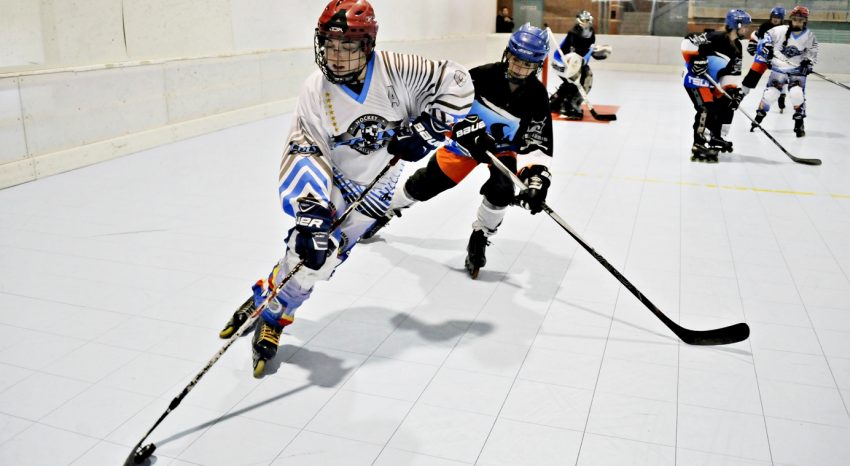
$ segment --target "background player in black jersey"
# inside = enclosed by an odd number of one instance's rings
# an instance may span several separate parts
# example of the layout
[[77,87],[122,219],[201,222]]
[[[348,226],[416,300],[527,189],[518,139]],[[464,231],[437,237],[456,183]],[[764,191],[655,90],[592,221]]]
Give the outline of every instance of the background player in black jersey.
[[584,88],[585,93],[589,93],[593,82],[593,74],[590,68],[589,63],[591,57],[600,60],[607,58],[611,51],[610,46],[595,47],[596,38],[593,26],[593,16],[587,11],[582,11],[576,15],[576,24],[567,34],[552,58],[552,66],[558,73],[562,80],[561,84],[554,94],[549,98],[551,112],[559,113],[570,119],[579,120],[583,118],[583,112],[581,106],[583,99],[574,82],[578,83]]
[[[775,27],[783,24],[786,12],[785,8],[777,6],[772,9],[768,20],[761,24],[757,30],[752,32],[747,45],[747,51],[751,56],[755,56],[758,44],[764,37],[767,31]],[[787,85],[782,87],[778,100],[778,108],[782,114],[785,107],[785,100],[787,92]]]
[[518,175],[528,187],[517,196],[511,181],[495,167],[489,166],[490,176],[479,191],[484,197],[477,213],[467,248],[466,267],[473,279],[478,277],[479,269],[486,264],[485,250],[490,236],[494,234],[503,220],[507,206],[516,201],[535,214],[541,211],[550,183],[550,175],[547,168],[552,156],[552,122],[548,104],[548,94],[543,84],[538,78],[538,73],[549,51],[549,32],[526,23],[513,33],[500,61],[471,69],[470,73],[475,89],[475,98],[468,116],[453,127],[453,143],[437,150],[426,166],[415,172],[406,182],[403,190],[397,190],[387,217],[378,220],[373,229],[365,234],[364,238],[373,236],[395,214],[418,201],[425,201],[455,186],[480,163],[489,164],[490,160],[485,152],[491,152],[509,169],[515,172],[521,166]]
[[[751,24],[751,16],[742,9],[732,9],[726,15],[724,31],[715,31],[698,34],[688,34],[683,40],[681,46],[686,68],[683,83],[696,111],[693,127],[694,128],[691,161],[716,163],[718,151],[732,152],[732,143],[722,138],[729,130],[734,114],[744,95],[738,85],[736,77],[741,76],[742,60],[742,48],[740,40],[746,37],[746,26]],[[726,95],[715,89],[705,77],[707,74],[725,90]]]

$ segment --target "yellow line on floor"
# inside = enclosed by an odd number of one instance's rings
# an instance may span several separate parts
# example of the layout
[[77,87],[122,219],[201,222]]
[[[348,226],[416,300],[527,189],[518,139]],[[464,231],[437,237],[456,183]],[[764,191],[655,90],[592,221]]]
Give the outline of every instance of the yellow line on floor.
[[[685,181],[675,181],[663,180],[655,178],[642,178],[627,176],[617,176],[610,179],[642,182],[647,183],[658,183],[685,186],[691,186],[718,189],[742,191],[750,191],[754,192],[802,196],[818,196],[819,194],[815,192],[797,191],[781,189],[774,189],[727,185],[720,185],[712,183],[705,183]],[[577,172],[573,173],[564,173],[570,176],[574,176],[589,177],[601,179],[606,178],[601,175],[592,175],[585,172]],[[850,199],[850,195],[846,194],[839,194],[829,193],[826,195],[836,199]]]

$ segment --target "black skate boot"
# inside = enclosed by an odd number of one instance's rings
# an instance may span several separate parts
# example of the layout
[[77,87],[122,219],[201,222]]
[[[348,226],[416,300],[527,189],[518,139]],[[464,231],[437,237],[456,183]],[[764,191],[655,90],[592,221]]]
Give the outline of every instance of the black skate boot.
[[252,342],[253,350],[253,374],[255,378],[259,378],[263,376],[265,369],[265,362],[274,358],[277,352],[283,327],[273,326],[261,318],[260,322],[255,331]]
[[691,152],[692,152],[691,161],[695,162],[716,163],[718,162],[718,154],[716,150],[701,143],[695,142],[692,147]]
[[709,143],[709,147],[715,151],[724,152],[733,152],[733,145],[731,141],[724,140],[720,137],[712,137]]
[[784,113],[785,105],[785,100],[786,94],[782,94],[781,93],[778,99],[778,107],[780,111],[780,113]]
[[364,233],[360,238],[360,240],[368,240],[372,238],[383,228],[389,223],[391,219],[395,216],[401,217],[401,209],[396,209],[391,211],[388,211],[386,215],[377,219],[373,225],[368,229]]
[[794,128],[794,132],[798,138],[805,136],[804,119],[803,115],[798,114],[794,114],[794,121],[795,123]]
[[555,92],[549,99],[549,107],[551,113],[561,113],[563,106],[563,100],[559,93]]
[[582,108],[567,104],[564,107],[562,114],[566,119],[571,120],[582,120],[584,116]]
[[751,124],[750,132],[754,132],[755,129],[759,126],[765,117],[767,113],[760,109],[758,110],[757,110],[755,118],[754,117],[755,123]]
[[[254,298],[250,296],[234,313],[223,329],[219,333],[220,338],[225,339],[230,338],[249,318],[255,312]],[[246,332],[252,329],[248,328]]]
[[465,261],[465,266],[472,279],[476,279],[479,273],[479,269],[486,264],[486,258],[485,253],[486,247],[490,244],[486,236],[482,230],[474,230],[471,234],[467,248],[468,254]]

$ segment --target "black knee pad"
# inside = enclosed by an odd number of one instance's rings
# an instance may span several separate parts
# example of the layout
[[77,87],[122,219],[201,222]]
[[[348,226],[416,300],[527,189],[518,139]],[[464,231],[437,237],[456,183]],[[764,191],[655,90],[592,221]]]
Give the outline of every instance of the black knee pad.
[[416,171],[405,183],[404,188],[407,194],[413,199],[420,201],[426,201],[434,197],[440,193],[455,186],[457,184],[444,173],[440,168],[435,157],[432,157],[426,166]]
[[[493,206],[500,207],[506,207],[514,200],[514,186],[512,180],[503,174],[497,168],[490,166],[490,177],[481,188],[480,192]],[[499,160],[512,172],[516,173],[516,159],[512,157],[500,157]]]

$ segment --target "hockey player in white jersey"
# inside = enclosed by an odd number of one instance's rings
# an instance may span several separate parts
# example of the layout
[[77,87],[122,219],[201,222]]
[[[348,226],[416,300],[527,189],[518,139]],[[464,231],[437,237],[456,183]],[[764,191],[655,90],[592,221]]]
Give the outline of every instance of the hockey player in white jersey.
[[[755,121],[761,123],[774,103],[778,101],[783,86],[788,85],[788,99],[794,110],[793,117],[795,124],[794,130],[798,138],[805,136],[804,119],[806,115],[806,106],[805,91],[807,76],[812,72],[818,56],[818,43],[812,31],[807,28],[809,9],[803,6],[796,6],[789,14],[791,24],[777,26],[767,31],[758,46],[753,64],[742,83],[742,91],[746,93],[757,85],[761,76],[767,69],[771,70],[766,87],[756,113]],[[757,127],[753,123],[751,132]]]
[[[386,213],[404,163],[396,163],[369,191],[361,204],[332,232],[330,227],[336,216],[347,208],[395,157],[405,161],[417,161],[435,150],[445,138],[444,133],[469,112],[474,96],[473,84],[466,69],[451,61],[433,61],[416,56],[374,50],[378,26],[372,6],[365,0],[331,0],[319,18],[314,40],[315,60],[319,69],[307,78],[298,100],[280,167],[278,190],[283,211],[296,219],[286,238],[287,251],[265,282],[254,286],[255,295],[238,309],[219,335],[228,339],[252,314],[273,284],[278,291],[262,313],[253,338],[254,376],[261,377],[267,361],[275,356],[283,328],[293,322],[295,311],[310,295],[317,280],[328,280],[335,268],[346,259],[365,230]],[[278,289],[283,278],[302,259],[305,265]]]

